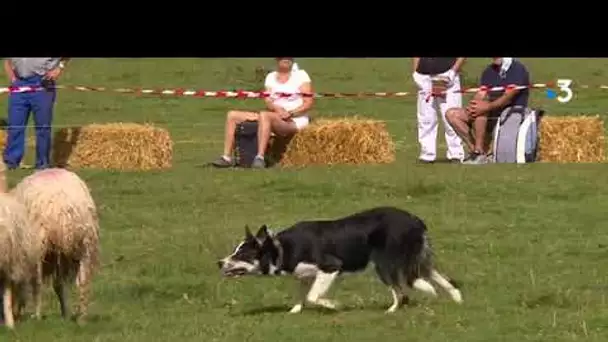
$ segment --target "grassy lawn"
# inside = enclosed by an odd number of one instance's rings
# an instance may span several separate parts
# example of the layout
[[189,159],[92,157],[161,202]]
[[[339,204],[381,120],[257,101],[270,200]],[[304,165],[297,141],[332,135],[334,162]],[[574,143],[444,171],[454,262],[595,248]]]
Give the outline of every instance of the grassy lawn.
[[[56,108],[55,126],[108,122],[152,122],[169,129],[176,144],[173,169],[165,172],[125,173],[91,170],[78,171],[89,183],[101,211],[103,268],[95,279],[89,322],[81,328],[60,319],[56,301],[47,287],[43,322],[23,321],[12,334],[0,329],[0,340],[39,341],[368,341],[608,341],[608,240],[605,205],[608,201],[608,164],[558,164],[465,166],[444,164],[416,165],[417,152],[415,97],[388,99],[317,99],[316,116],[358,115],[388,120],[390,132],[398,143],[397,161],[390,165],[315,167],[295,170],[271,169],[261,171],[217,170],[201,166],[221,153],[224,115],[228,109],[262,108],[259,100],[142,97],[111,93],[89,93],[61,90]],[[392,297],[372,271],[345,277],[330,292],[345,308],[336,314],[307,309],[301,315],[286,315],[298,290],[293,278],[243,278],[231,281],[221,279],[214,261],[230,252],[243,234],[244,225],[260,226],[263,222],[278,230],[300,219],[336,217],[376,205],[395,205],[412,211],[427,220],[441,270],[463,283],[464,305],[455,305],[445,294],[434,300],[415,292],[412,305],[389,317],[383,313]],[[172,87],[206,89],[257,89],[255,67],[273,67],[273,59],[74,59],[62,80],[63,84],[115,87]],[[412,91],[410,59],[302,59],[297,62],[310,73],[318,92],[383,91]],[[568,78],[588,84],[601,84],[608,72],[608,59],[524,59],[535,83]],[[607,117],[608,98],[605,90],[575,88],[575,97],[568,105],[547,99],[542,89],[533,91],[532,103],[546,107],[548,115],[597,114]],[[473,85],[488,59],[471,59],[466,66],[465,84]],[[8,175],[12,185],[31,171],[20,170]],[[6,113],[7,95],[0,96],[0,113]],[[440,132],[440,158],[445,155],[445,142]],[[29,148],[26,163],[33,163],[33,149]]]

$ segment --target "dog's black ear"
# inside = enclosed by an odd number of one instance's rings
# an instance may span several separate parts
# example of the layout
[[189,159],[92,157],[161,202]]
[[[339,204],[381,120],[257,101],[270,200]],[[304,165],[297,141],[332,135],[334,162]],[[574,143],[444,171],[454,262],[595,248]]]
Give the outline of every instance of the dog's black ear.
[[270,236],[269,233],[268,228],[266,224],[265,224],[261,226],[256,234],[256,238],[261,241],[263,241]]

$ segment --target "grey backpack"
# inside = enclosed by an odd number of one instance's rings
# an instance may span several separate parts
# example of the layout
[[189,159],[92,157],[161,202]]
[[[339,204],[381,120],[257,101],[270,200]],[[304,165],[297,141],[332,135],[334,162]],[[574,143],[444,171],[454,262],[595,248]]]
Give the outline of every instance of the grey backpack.
[[539,136],[539,127],[544,111],[540,109],[532,109],[520,106],[513,106],[503,110],[494,129],[492,150],[493,162],[500,163],[528,163],[535,162],[537,159]]

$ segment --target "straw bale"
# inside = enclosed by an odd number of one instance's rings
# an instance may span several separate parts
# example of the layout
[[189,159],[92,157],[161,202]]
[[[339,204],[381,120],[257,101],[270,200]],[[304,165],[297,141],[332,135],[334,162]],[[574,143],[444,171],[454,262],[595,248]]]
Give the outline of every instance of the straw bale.
[[576,162],[586,162],[593,163],[605,161],[605,145],[604,124],[599,116],[581,116],[547,117],[545,116],[542,120],[540,128],[539,155],[539,161],[544,162],[557,162],[561,163]]
[[164,169],[172,167],[173,143],[167,130],[147,124],[125,123],[112,123],[108,124],[93,124],[80,127],[63,128],[58,130],[55,136],[54,142],[53,159],[58,166],[69,166],[77,168],[95,168],[125,170],[145,170]]
[[[0,151],[2,151],[5,149],[6,145],[7,135],[8,137],[7,131],[3,129],[0,129]],[[35,147],[35,135],[30,134],[26,136],[26,144],[25,142],[26,147]]]
[[271,144],[270,150],[273,159],[277,160],[280,166],[299,166],[319,164],[373,164],[390,163],[395,160],[395,145],[387,130],[384,122],[380,121],[362,118],[344,118],[342,119],[322,119],[316,120],[307,127],[290,138],[283,138],[275,137]]

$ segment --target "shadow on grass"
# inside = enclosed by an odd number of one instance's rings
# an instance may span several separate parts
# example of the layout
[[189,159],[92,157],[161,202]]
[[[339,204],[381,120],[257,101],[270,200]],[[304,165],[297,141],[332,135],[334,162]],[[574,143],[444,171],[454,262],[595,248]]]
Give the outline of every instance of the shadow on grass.
[[72,324],[76,326],[84,326],[88,324],[105,323],[113,321],[111,315],[92,314],[87,315],[82,321],[77,321],[77,317],[75,314],[71,314],[68,318],[64,318],[58,313],[53,313],[45,314],[41,315],[40,319],[37,319],[30,315],[27,313],[22,316],[18,318],[16,324],[33,323],[42,322],[40,323],[58,322],[62,322],[66,324]]
[[58,130],[55,134],[53,141],[52,158],[53,164],[57,167],[64,168],[68,166],[68,162],[73,150],[77,143],[81,133],[81,127],[75,127],[68,130]]
[[[385,303],[374,303],[354,305],[347,305],[339,307],[337,310],[332,310],[320,307],[305,307],[300,313],[313,312],[332,315],[333,314],[338,314],[347,312],[360,311],[384,313],[387,310],[391,303],[387,302]],[[268,314],[288,314],[292,306],[286,305],[272,305],[268,306],[264,306],[238,312],[232,313],[231,316],[252,316]],[[403,305],[399,310],[406,310],[409,308],[421,307],[420,303],[414,300],[410,299],[409,302]]]

